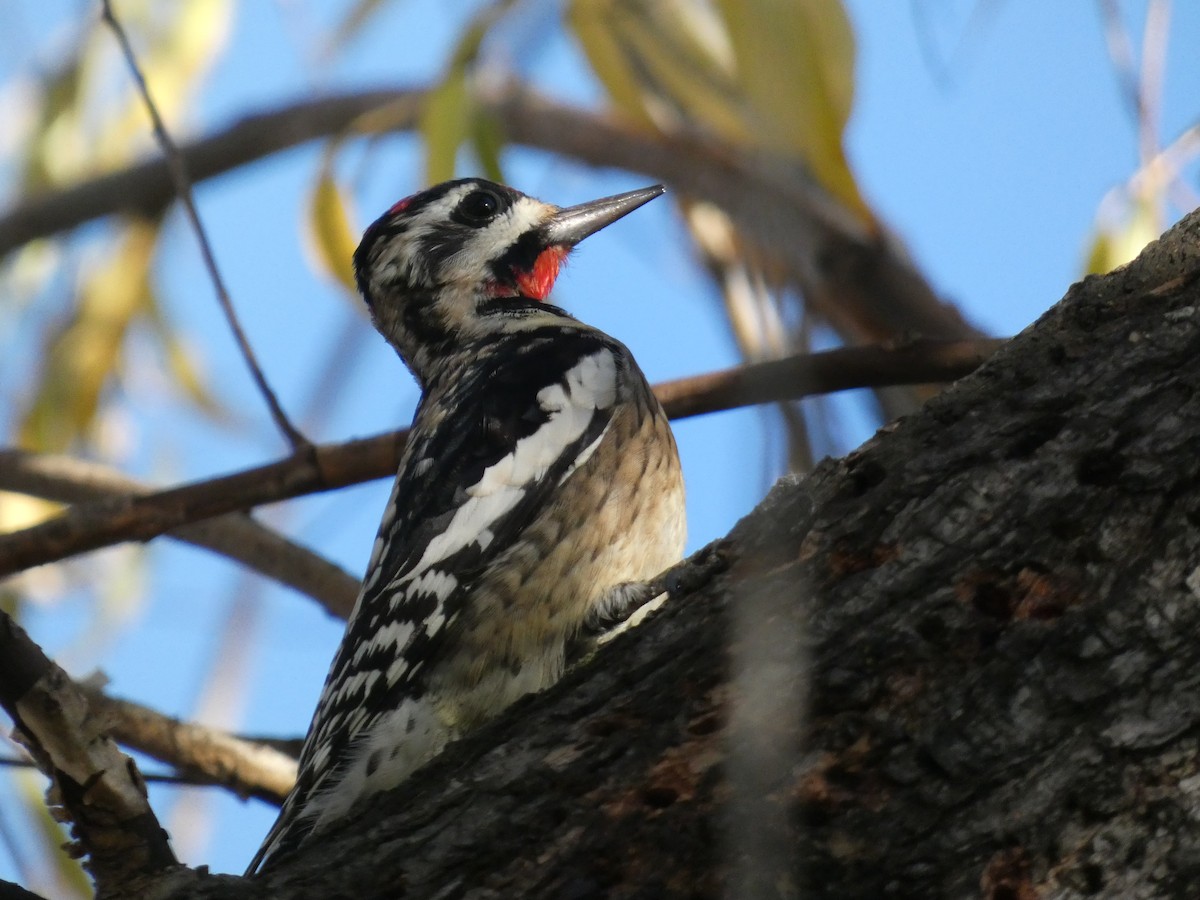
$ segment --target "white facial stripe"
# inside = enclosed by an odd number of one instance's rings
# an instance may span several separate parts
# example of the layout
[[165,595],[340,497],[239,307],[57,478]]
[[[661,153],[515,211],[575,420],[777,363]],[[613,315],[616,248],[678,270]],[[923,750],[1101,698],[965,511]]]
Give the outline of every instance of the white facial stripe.
[[[489,261],[500,256],[523,234],[539,225],[556,212],[558,208],[529,197],[520,197],[508,210],[485,227],[472,230],[464,246],[444,264],[440,274],[444,282],[454,282],[463,279],[479,279],[479,261]],[[463,199],[478,188],[467,183],[454,188],[436,202],[420,209],[407,226],[404,243],[394,243],[396,249],[422,247],[433,226],[446,222]],[[410,268],[410,275],[417,274],[411,270],[422,262],[418,259],[403,259],[397,256],[392,258],[381,257],[376,263],[376,270],[381,274],[393,275],[396,268],[406,265]]]
[[447,282],[467,281],[478,281],[480,277],[479,265],[482,260],[488,262],[501,256],[525,233],[534,228],[553,214],[556,208],[529,197],[522,197],[504,214],[485,227],[474,231],[461,250],[448,260],[442,270],[443,277]]

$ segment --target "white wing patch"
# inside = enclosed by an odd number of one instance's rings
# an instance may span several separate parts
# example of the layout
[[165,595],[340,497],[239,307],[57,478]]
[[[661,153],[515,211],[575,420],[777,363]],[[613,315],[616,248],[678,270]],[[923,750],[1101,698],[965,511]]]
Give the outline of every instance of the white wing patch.
[[365,656],[383,647],[394,647],[397,652],[406,645],[416,627],[412,621],[393,621],[375,631],[368,640],[361,641],[356,648],[351,661],[356,667]]
[[[527,486],[537,482],[574,441],[582,436],[597,410],[610,408],[616,401],[616,359],[609,350],[602,350],[581,359],[567,374],[564,385],[555,383],[538,391],[537,401],[549,418],[537,431],[518,441],[513,451],[486,469],[477,483],[465,489],[469,499],[458,508],[445,530],[430,541],[417,564],[389,587],[394,588],[423,577],[431,567],[473,543],[486,547],[495,536],[490,528],[519,502]],[[585,461],[599,444],[599,438],[590,444],[571,465],[571,472]]]
[[381,716],[356,737],[345,768],[332,778],[322,779],[317,789],[299,814],[303,818],[312,819],[314,832],[344,816],[359,798],[394,787],[401,782],[418,766],[442,749],[449,737],[439,725],[435,714],[426,701],[406,698],[397,709]]

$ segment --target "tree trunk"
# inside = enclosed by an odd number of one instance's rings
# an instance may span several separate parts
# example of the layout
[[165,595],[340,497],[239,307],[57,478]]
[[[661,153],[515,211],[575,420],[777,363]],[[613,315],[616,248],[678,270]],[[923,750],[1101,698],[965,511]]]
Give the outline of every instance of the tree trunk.
[[528,700],[260,880],[189,875],[174,897],[630,898],[802,896],[806,898],[1179,898],[1200,896],[1200,250],[1200,215],[1194,214],[1122,271],[1087,280],[985,366],[842,460],[826,460],[807,479],[786,479],[731,534],[731,569],[603,649],[554,689]]

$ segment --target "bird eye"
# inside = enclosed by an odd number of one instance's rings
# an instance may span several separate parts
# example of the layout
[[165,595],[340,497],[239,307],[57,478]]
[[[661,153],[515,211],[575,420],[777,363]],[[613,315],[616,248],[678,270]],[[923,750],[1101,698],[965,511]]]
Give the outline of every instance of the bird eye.
[[468,224],[478,226],[486,225],[497,215],[501,207],[501,199],[492,192],[484,190],[476,190],[466,196],[460,203],[457,211],[462,219]]

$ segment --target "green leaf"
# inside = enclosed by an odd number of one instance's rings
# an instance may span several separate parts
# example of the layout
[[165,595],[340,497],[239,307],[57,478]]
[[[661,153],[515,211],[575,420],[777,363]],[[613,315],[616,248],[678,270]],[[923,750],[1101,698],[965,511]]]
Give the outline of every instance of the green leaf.
[[452,54],[450,62],[440,83],[429,94],[421,114],[419,129],[425,141],[426,157],[426,183],[431,184],[455,177],[457,150],[472,134],[478,111],[470,87],[470,80],[482,43],[492,28],[515,4],[516,0],[494,0],[476,15],[467,27]]
[[452,71],[428,95],[420,120],[420,129],[425,145],[425,180],[427,184],[433,184],[453,178],[456,171],[457,150],[468,134],[473,113],[472,105],[467,86],[465,69]]

